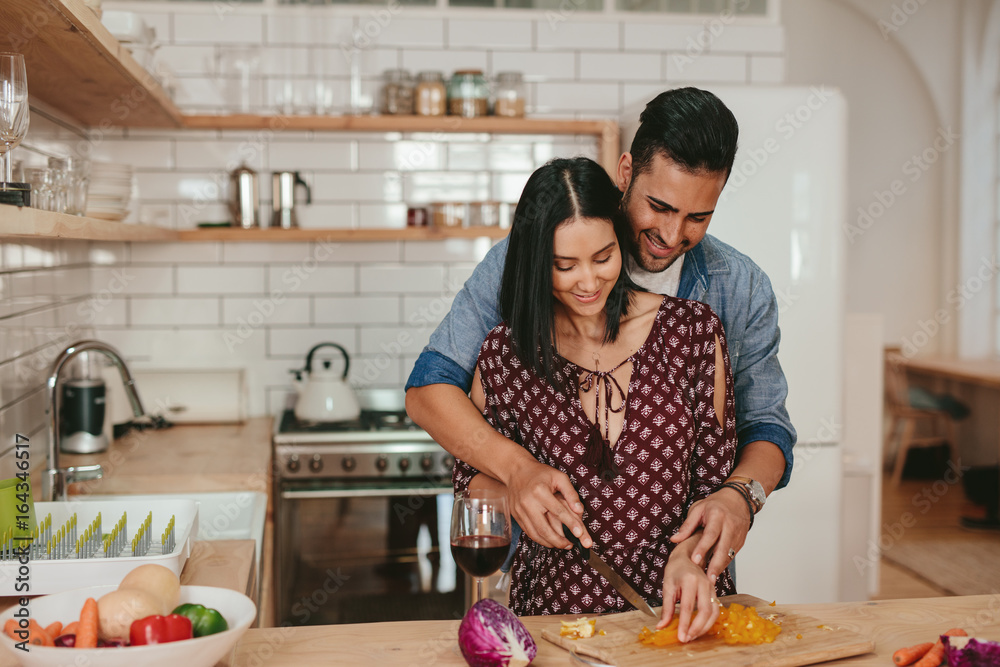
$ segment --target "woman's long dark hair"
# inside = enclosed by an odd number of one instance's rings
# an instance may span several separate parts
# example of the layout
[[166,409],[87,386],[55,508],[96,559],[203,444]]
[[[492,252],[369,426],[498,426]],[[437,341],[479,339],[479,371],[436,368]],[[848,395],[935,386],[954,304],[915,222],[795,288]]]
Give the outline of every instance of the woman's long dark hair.
[[500,315],[510,328],[515,352],[522,362],[559,389],[565,389],[558,375],[555,354],[555,306],[553,294],[554,234],[560,225],[580,217],[605,219],[613,224],[622,257],[622,270],[606,301],[605,343],[617,339],[622,318],[628,312],[634,291],[639,289],[627,275],[625,268],[631,240],[627,221],[620,209],[621,194],[603,168],[591,159],[590,158],[554,159],[535,171],[528,180],[516,209],[509,240],[499,299]]

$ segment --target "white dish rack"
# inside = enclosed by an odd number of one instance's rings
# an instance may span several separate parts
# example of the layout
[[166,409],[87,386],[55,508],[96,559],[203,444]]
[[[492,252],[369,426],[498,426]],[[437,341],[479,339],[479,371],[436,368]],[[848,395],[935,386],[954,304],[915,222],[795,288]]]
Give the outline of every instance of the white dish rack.
[[[127,573],[143,564],[154,563],[167,567],[179,576],[191,552],[198,528],[198,502],[182,499],[158,500],[133,500],[41,502],[34,504],[35,518],[41,526],[51,514],[51,528],[43,539],[38,540],[26,565],[10,555],[10,545],[0,544],[0,597],[51,594],[88,586],[118,585]],[[27,546],[28,542],[14,542],[12,547]],[[29,589],[21,590],[26,580]]]

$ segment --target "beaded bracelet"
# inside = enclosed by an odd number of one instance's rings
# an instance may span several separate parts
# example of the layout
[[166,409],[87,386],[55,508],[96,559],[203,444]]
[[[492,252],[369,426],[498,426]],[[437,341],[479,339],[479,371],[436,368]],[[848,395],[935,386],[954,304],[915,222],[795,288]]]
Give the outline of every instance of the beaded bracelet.
[[748,496],[748,493],[745,487],[735,482],[728,482],[721,485],[719,488],[730,488],[737,491],[746,504],[750,515],[750,529],[753,525],[755,516],[754,507]]

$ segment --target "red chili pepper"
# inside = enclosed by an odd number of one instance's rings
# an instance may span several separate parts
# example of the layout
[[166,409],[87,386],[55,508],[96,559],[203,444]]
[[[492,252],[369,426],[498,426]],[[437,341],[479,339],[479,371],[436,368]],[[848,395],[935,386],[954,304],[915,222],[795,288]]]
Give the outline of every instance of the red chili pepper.
[[192,624],[189,618],[176,614],[171,614],[167,616],[155,615],[134,621],[130,627],[130,643],[132,646],[165,643],[193,638]]

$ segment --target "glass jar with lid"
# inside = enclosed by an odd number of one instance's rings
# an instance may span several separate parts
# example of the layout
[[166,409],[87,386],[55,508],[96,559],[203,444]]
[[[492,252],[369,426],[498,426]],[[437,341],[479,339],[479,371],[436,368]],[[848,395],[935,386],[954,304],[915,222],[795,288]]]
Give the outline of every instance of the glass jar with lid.
[[383,72],[382,103],[381,108],[383,114],[392,115],[412,115],[414,111],[414,83],[410,72],[404,69],[390,69]]
[[496,88],[494,110],[495,116],[521,118],[525,116],[525,86],[520,72],[501,72],[496,75]]
[[415,92],[415,114],[422,116],[444,116],[447,111],[447,92],[442,73],[438,71],[421,71],[418,76]]
[[448,111],[450,115],[466,117],[480,117],[488,115],[489,109],[489,87],[481,70],[461,70],[455,72],[450,79],[448,89]]

